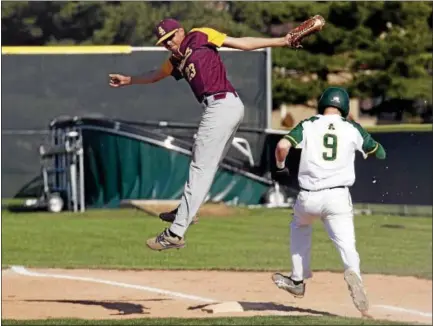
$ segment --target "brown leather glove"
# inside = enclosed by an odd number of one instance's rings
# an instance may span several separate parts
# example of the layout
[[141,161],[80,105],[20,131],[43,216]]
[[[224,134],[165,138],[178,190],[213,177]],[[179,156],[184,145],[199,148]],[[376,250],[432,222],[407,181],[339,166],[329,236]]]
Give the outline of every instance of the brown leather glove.
[[289,32],[286,36],[286,41],[288,46],[294,48],[302,48],[301,41],[308,36],[317,32],[321,30],[325,24],[325,20],[321,15],[316,15],[311,17]]

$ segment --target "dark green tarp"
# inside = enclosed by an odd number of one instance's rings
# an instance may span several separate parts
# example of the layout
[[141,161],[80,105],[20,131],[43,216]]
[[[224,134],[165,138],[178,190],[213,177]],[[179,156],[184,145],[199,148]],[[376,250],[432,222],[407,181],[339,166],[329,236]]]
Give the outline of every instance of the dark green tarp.
[[[118,207],[121,200],[130,199],[179,199],[182,195],[184,184],[187,179],[190,159],[189,155],[125,136],[116,135],[112,133],[83,129],[83,136],[85,147],[85,177],[86,203],[88,207]],[[269,187],[269,183],[261,182],[256,178],[220,166],[209,193],[209,200],[237,204],[259,204],[262,197]]]

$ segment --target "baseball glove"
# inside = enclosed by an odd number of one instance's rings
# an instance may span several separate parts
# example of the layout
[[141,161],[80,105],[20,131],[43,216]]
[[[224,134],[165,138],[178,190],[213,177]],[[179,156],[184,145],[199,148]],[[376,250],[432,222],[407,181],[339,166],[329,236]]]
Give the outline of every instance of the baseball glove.
[[286,39],[289,47],[296,48],[302,48],[301,41],[308,36],[321,30],[325,24],[325,20],[321,15],[316,15],[311,17],[292,30],[286,35]]

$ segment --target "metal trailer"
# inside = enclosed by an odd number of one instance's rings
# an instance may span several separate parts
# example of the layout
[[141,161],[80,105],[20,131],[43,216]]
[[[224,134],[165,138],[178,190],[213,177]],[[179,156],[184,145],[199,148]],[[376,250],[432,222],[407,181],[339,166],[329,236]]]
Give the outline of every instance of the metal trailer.
[[63,117],[52,120],[49,126],[50,132],[48,144],[40,146],[39,152],[41,163],[41,172],[43,179],[43,194],[36,205],[45,207],[52,212],[59,212],[65,209],[75,212],[85,212],[84,162],[83,139],[81,129],[75,125],[60,123],[63,121],[70,121],[78,118]]

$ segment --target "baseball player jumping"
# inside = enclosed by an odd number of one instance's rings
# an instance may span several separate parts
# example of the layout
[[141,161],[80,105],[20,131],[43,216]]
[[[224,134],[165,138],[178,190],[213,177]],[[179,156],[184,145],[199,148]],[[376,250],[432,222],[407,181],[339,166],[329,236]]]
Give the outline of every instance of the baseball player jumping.
[[212,183],[220,162],[225,155],[231,145],[232,140],[244,116],[244,106],[235,89],[227,78],[226,70],[217,50],[221,46],[242,50],[252,50],[269,47],[291,47],[298,48],[301,39],[312,32],[320,29],[324,22],[322,17],[317,16],[305,23],[300,30],[290,32],[285,37],[271,38],[264,38],[248,37],[234,38],[210,28],[194,28],[187,33],[178,21],[171,19],[164,19],[155,27],[155,33],[158,39],[156,44],[165,46],[171,53],[170,57],[165,61],[161,67],[142,76],[126,76],[119,74],[110,74],[110,86],[117,87],[138,84],[148,84],[157,82],[169,76],[173,76],[177,80],[184,78],[188,83],[198,102],[202,104],[204,109],[194,144],[188,179],[186,182],[179,206],[173,211],[159,215],[162,220],[172,222],[171,226],[157,236],[147,240],[147,246],[153,250],[161,250],[175,248],[181,248],[185,246],[184,236],[199,208],[203,203]]
[[368,310],[368,300],[362,281],[360,269],[360,261],[355,242],[354,218],[353,209],[349,187],[355,183],[355,174],[354,163],[356,151],[360,151],[366,159],[368,155],[374,155],[379,159],[386,159],[385,149],[377,142],[358,124],[346,119],[349,113],[349,96],[343,88],[332,87],[325,90],[318,102],[318,114],[301,122],[278,142],[275,152],[277,169],[276,174],[276,180],[285,180],[288,176],[289,171],[285,166],[285,160],[291,147],[302,149],[298,177],[300,189],[294,208],[294,213],[291,225],[290,245],[292,262],[292,273],[289,277],[278,273],[274,274],[272,278],[276,286],[287,291],[296,297],[303,298],[306,286],[303,279],[311,278],[310,259],[312,228],[311,224],[317,217],[322,220],[329,236],[339,252],[344,266],[344,277],[356,308],[365,315]]

